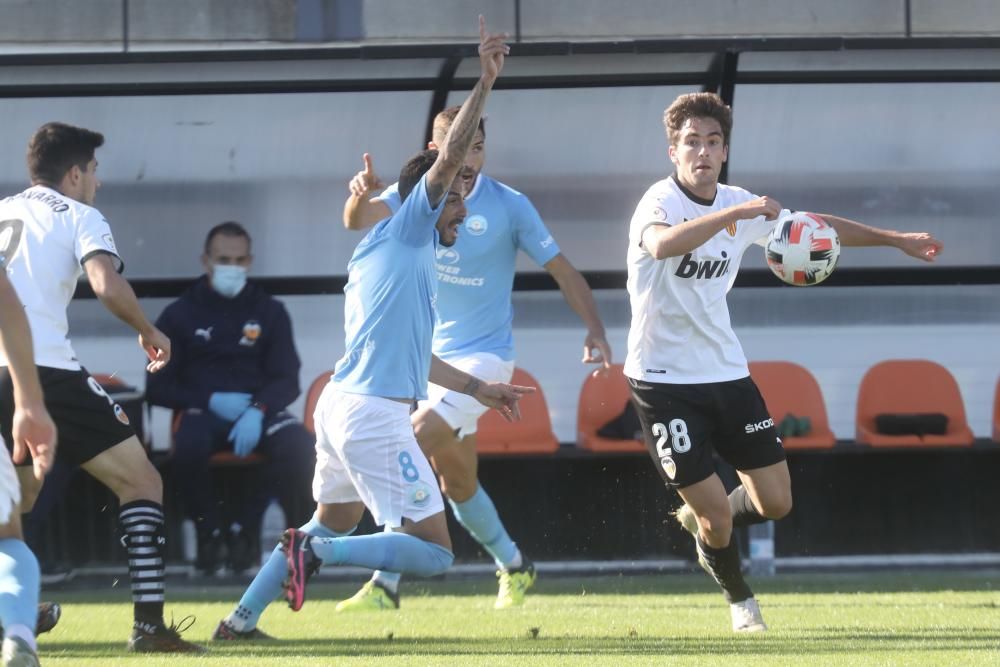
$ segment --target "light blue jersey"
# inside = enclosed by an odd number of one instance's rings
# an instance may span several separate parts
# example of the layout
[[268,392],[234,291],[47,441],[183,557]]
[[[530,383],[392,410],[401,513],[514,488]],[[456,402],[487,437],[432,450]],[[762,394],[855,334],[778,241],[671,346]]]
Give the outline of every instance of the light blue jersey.
[[446,196],[435,209],[429,204],[424,176],[417,184],[410,195],[394,214],[371,229],[355,250],[348,266],[348,282],[345,288],[345,355],[336,365],[332,380],[341,391],[389,398],[426,399],[431,357],[431,346],[437,285],[435,270],[436,224],[441,214]]
[[[438,247],[436,251],[436,267],[439,297],[433,339],[433,352],[444,359],[487,351],[509,361],[514,359],[512,331],[513,310],[511,296],[517,250],[524,250],[538,265],[543,265],[560,253],[559,248],[526,195],[480,173],[472,191],[465,201],[468,214],[458,234],[457,242],[450,248]],[[379,197],[394,211],[399,210],[400,202],[396,184],[392,184]]]

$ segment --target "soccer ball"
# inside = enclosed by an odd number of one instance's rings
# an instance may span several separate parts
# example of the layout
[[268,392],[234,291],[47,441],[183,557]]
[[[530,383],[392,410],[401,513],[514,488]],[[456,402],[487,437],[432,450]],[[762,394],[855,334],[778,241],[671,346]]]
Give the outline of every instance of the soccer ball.
[[818,284],[827,278],[835,269],[840,253],[840,243],[837,231],[818,215],[804,212],[796,212],[781,216],[768,236],[765,251],[767,263],[773,273],[784,282],[796,286],[806,286]]

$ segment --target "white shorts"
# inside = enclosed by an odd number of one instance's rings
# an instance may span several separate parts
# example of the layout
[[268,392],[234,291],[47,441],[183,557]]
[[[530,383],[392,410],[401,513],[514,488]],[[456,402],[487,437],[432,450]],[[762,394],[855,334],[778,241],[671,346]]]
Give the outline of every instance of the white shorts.
[[322,391],[314,415],[317,460],[313,483],[314,500],[323,504],[362,501],[371,512],[377,524],[397,528],[402,526],[403,519],[417,522],[444,511],[443,501],[433,470],[416,442],[410,420],[410,406],[390,399],[342,392],[332,382]]
[[[446,389],[432,383],[428,387],[428,400],[420,402],[420,408],[429,407],[443,419],[453,430],[457,430],[459,439],[476,433],[478,419],[489,409],[471,396]],[[447,363],[480,379],[489,382],[510,382],[515,366],[514,361],[506,361],[491,353],[474,353],[465,356],[448,359]]]
[[0,437],[0,524],[5,525],[11,521],[13,511],[20,504],[21,499],[19,479],[14,465],[2,437]]

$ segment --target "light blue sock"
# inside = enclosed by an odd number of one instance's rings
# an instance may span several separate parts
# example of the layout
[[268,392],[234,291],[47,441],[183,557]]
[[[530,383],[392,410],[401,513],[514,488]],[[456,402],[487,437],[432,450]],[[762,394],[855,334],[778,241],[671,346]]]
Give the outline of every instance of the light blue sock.
[[520,552],[506,531],[488,494],[479,486],[474,495],[467,500],[460,503],[448,500],[458,521],[483,547],[494,559],[499,568],[519,567]]
[[[390,572],[381,570],[377,570],[373,573],[372,580],[393,593],[398,593],[399,585],[401,578],[401,574],[394,572]],[[393,532],[391,527],[387,525],[384,528],[384,532]]]
[[402,533],[383,533],[370,535],[334,538],[316,538],[311,541],[312,550],[325,564],[350,565],[423,576],[431,576],[445,572],[455,559],[452,552],[436,544]]
[[16,630],[16,634],[27,640],[24,634],[29,632],[32,639],[36,624],[40,579],[39,565],[35,556],[25,543],[18,539],[8,538],[0,540],[0,623],[5,629]]
[[[282,594],[282,584],[288,573],[286,556],[278,544],[247,588],[235,610],[226,619],[227,623],[238,631],[243,632],[255,628],[260,616],[269,604]],[[299,529],[316,537],[330,538],[345,537],[353,533],[356,527],[345,533],[338,533],[324,526],[315,516]]]

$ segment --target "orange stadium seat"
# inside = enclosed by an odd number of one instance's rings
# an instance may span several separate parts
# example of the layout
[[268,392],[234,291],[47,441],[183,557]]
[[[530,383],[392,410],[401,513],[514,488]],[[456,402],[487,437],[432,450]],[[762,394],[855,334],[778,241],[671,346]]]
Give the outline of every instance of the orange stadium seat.
[[550,416],[544,395],[536,379],[523,369],[515,368],[511,384],[536,387],[536,392],[525,396],[519,403],[521,420],[508,423],[496,410],[490,410],[479,419],[477,430],[477,451],[482,454],[543,454],[552,453],[558,450],[559,442],[552,430]]
[[789,450],[802,449],[822,449],[834,447],[836,439],[829,426],[827,414],[821,390],[813,375],[804,367],[787,361],[761,361],[748,363],[751,376],[763,395],[770,413],[777,425],[788,415],[809,418],[811,429],[809,433],[799,436],[787,436],[782,438],[784,447]]
[[303,424],[306,430],[315,435],[315,428],[313,415],[320,395],[328,383],[333,371],[329,370],[324,372],[317,376],[310,386],[307,393],[304,408]]
[[[856,438],[858,443],[881,447],[912,446],[967,446],[973,444],[974,436],[967,423],[965,410],[957,382],[948,370],[939,364],[926,360],[889,360],[877,364],[868,370],[861,382],[857,405]],[[946,432],[942,435],[885,435],[877,432],[875,424],[876,414],[894,414],[939,413],[946,415],[948,419]]]
[[581,448],[593,451],[610,452],[645,452],[646,448],[642,440],[632,439],[624,440],[601,437],[597,432],[606,424],[621,415],[630,397],[630,393],[627,381],[622,371],[623,364],[614,364],[608,372],[589,374],[582,385],[578,404],[577,437],[577,445]]
[[1000,444],[1000,380],[998,380],[995,396],[994,404],[992,437],[995,443]]

